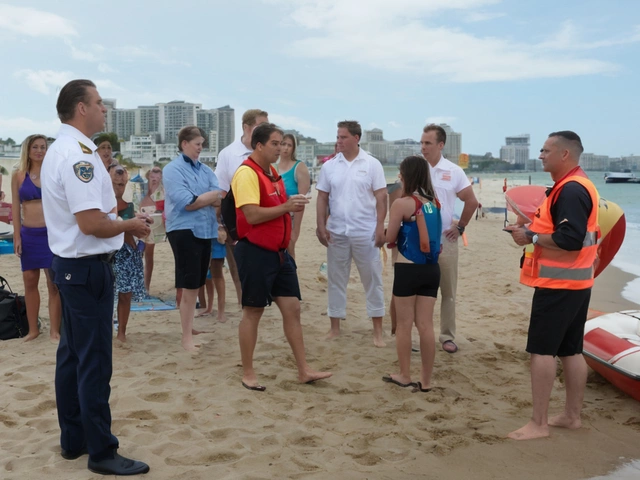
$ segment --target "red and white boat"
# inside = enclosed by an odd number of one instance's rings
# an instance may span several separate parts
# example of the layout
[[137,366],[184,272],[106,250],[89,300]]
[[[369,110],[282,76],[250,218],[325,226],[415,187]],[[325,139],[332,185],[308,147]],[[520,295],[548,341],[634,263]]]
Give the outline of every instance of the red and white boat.
[[629,310],[620,312],[601,315],[586,322],[583,349],[583,354],[588,365],[618,388],[640,402],[640,310]]

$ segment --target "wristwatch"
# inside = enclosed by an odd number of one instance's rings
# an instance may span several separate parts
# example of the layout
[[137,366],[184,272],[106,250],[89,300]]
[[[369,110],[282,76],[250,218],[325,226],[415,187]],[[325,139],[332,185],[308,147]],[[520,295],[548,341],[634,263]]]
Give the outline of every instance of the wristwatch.
[[461,225],[456,225],[457,230],[458,230],[460,235],[462,235],[465,231],[465,227],[459,226]]
[[532,235],[532,244],[535,245],[536,245],[539,239],[539,235],[537,233],[534,233],[533,237]]

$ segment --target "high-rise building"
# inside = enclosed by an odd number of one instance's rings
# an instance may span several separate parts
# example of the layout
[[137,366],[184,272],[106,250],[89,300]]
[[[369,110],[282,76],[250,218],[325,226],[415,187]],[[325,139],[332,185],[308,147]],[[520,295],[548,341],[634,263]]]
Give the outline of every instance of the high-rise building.
[[111,133],[115,131],[114,125],[113,112],[116,108],[116,99],[112,99],[104,98],[103,103],[106,109],[105,122],[105,132]]
[[379,128],[375,128],[371,130],[365,130],[363,133],[363,137],[361,140],[364,142],[375,142],[384,141],[383,135],[383,131]]
[[461,137],[461,133],[456,132],[447,124],[443,123],[439,125],[445,130],[447,137],[445,145],[442,152],[442,155],[453,163],[458,164],[459,155],[462,153]]
[[116,133],[119,140],[123,140],[125,141],[129,140],[132,135],[135,135],[136,117],[136,109],[118,109],[114,108],[112,112],[113,122],[113,127],[111,131]]
[[209,151],[211,151],[213,155],[217,157],[220,150],[219,151],[218,144],[218,132],[214,130],[213,130],[209,132],[208,141],[209,145],[208,146]]
[[505,141],[506,145],[500,148],[500,160],[516,165],[526,165],[526,163],[529,159],[530,135],[528,134],[522,134],[513,136],[506,137]]
[[610,160],[608,156],[604,155],[598,155],[591,153],[585,153],[587,152],[581,154],[579,162],[581,167],[585,170],[605,171],[609,169]]
[[197,121],[197,111],[201,109],[202,104],[197,104],[187,103],[183,101],[174,101],[167,103],[162,103],[156,104],[159,108],[159,131],[162,143],[177,143],[177,137],[181,128],[191,125],[196,125]]
[[211,132],[217,132],[218,124],[218,109],[202,109],[197,111],[197,121],[196,125],[203,130],[208,137]]
[[159,106],[140,106],[136,109],[135,124],[135,135],[144,135],[160,133],[159,120]]
[[217,108],[218,114],[218,121],[217,125],[218,139],[218,151],[220,151],[233,142],[235,138],[235,110],[228,105]]

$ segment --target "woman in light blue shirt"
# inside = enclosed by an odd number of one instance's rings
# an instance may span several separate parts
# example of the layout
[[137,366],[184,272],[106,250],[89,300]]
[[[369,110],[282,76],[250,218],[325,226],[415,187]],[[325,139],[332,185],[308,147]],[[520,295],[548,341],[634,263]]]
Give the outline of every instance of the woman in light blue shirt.
[[182,298],[180,304],[180,312],[182,328],[182,346],[188,351],[195,351],[199,346],[194,343],[193,335],[201,333],[192,329],[198,290],[204,285],[211,255],[211,240],[217,236],[216,207],[220,206],[221,194],[215,174],[208,166],[202,164],[198,159],[205,140],[201,130],[193,125],[181,129],[178,135],[178,147],[181,154],[163,169],[163,177],[165,192],[165,208],[167,237],[173,251],[175,263],[175,278],[176,288],[182,289]]

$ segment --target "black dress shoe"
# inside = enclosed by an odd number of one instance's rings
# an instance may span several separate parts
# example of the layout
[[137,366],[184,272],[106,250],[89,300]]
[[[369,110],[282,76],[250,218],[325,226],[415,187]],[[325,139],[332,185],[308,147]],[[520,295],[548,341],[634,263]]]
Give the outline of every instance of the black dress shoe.
[[87,447],[86,446],[79,449],[81,450],[75,451],[69,451],[62,449],[61,451],[61,455],[64,459],[69,460],[74,460],[88,453]]
[[148,465],[142,462],[123,457],[116,452],[113,459],[106,459],[99,461],[88,460],[88,469],[94,473],[106,475],[118,475],[122,476],[142,474],[147,473],[150,469]]

